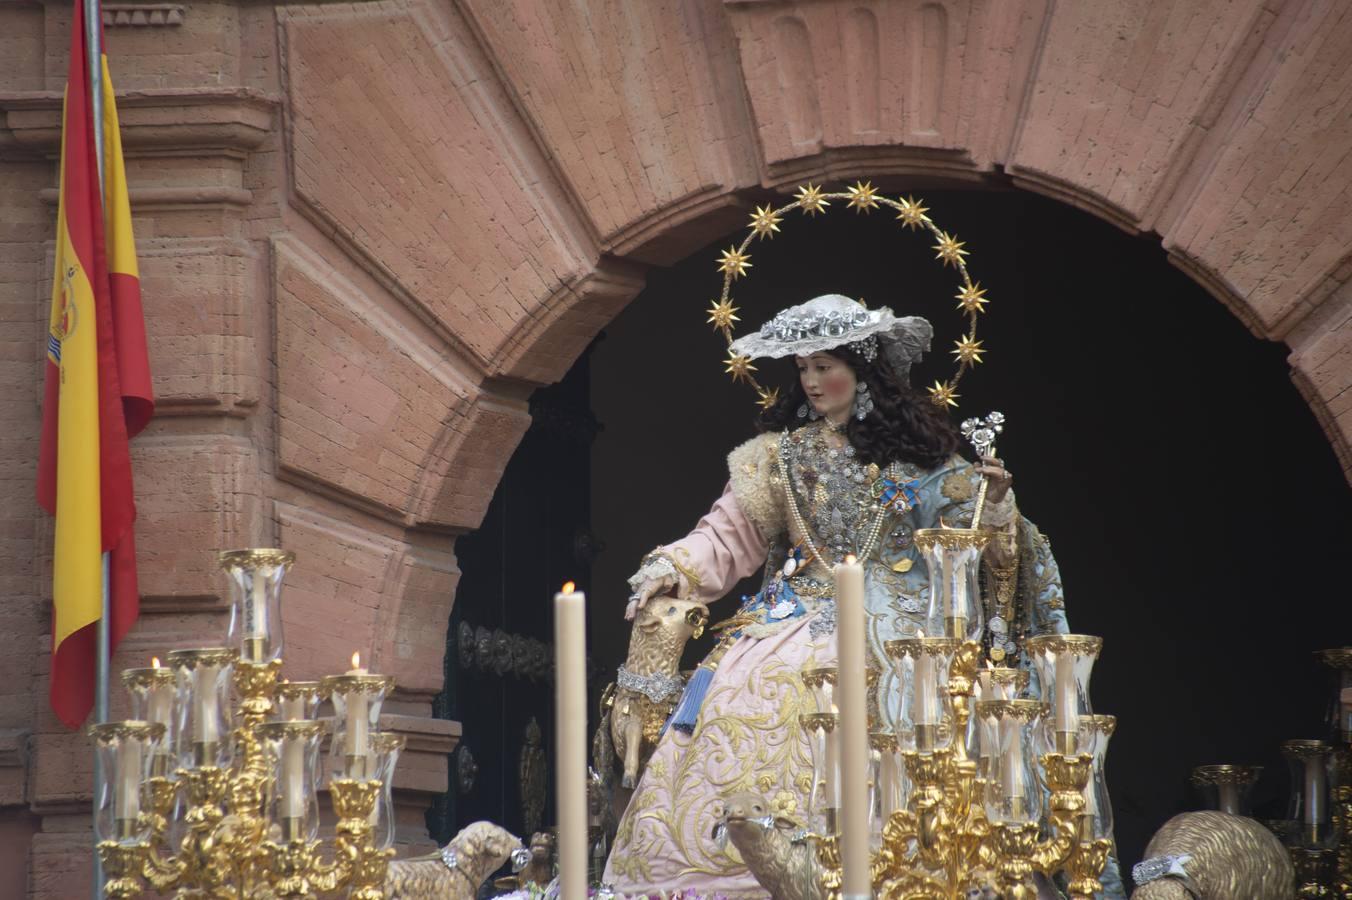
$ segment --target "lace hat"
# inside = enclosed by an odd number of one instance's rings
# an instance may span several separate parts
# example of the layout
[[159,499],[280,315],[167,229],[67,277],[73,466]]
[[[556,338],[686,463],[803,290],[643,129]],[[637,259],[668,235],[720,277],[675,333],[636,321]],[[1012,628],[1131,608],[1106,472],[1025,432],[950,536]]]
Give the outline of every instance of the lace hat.
[[879,350],[901,380],[908,380],[911,365],[930,349],[933,333],[932,325],[924,318],[915,316],[897,317],[890,308],[882,307],[870,310],[860,302],[839,294],[826,294],[781,311],[754,333],[733,341],[730,347],[731,353],[753,359],[803,356],[852,344],[864,358],[873,361]]

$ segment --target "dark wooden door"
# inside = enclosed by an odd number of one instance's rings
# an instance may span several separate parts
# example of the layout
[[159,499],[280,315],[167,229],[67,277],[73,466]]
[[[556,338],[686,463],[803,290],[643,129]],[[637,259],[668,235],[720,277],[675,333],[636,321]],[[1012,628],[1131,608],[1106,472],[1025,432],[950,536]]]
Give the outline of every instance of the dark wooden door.
[[590,411],[588,351],[559,384],[537,390],[530,403],[532,424],[509,462],[480,529],[457,540],[457,558],[462,573],[447,634],[445,688],[435,703],[435,715],[462,722],[462,742],[448,760],[450,788],[428,813],[431,835],[441,844],[470,822],[486,818],[529,840],[531,830],[553,825],[553,694],[552,597],[568,579],[588,589],[596,545],[590,531],[590,454],[592,441],[600,427]]

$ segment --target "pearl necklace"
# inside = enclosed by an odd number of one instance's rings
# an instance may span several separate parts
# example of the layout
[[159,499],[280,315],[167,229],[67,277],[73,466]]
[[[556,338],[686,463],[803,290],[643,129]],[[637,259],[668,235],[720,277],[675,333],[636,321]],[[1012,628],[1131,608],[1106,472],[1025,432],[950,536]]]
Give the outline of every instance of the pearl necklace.
[[[801,513],[793,487],[790,464],[787,453],[787,434],[781,439],[778,452],[781,469],[784,474],[785,492],[791,517],[812,556],[821,561],[824,566],[830,565],[813,540],[812,532]],[[856,547],[856,556],[861,562],[869,557],[876,548],[888,511],[887,507],[878,506],[876,515],[870,527],[863,544]],[[889,464],[887,468],[879,477],[889,477],[894,480],[900,475],[896,462]]]

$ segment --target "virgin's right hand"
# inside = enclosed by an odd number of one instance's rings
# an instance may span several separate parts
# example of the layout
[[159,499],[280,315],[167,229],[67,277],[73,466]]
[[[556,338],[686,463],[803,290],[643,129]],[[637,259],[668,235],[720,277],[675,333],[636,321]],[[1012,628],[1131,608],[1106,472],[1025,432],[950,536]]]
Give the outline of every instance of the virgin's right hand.
[[625,620],[634,620],[638,610],[642,609],[651,598],[667,593],[678,586],[679,575],[667,574],[644,580],[630,597],[625,613]]

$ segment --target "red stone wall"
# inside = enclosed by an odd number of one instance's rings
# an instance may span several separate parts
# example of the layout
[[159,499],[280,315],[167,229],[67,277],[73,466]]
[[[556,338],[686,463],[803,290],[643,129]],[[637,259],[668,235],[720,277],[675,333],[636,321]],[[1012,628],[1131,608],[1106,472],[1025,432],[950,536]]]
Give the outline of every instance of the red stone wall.
[[[212,550],[278,542],[300,556],[287,593],[288,675],[300,678],[338,669],[354,648],[401,682],[391,721],[413,739],[400,779],[410,840],[417,840],[417,809],[445,785],[442,755],[455,746],[456,726],[427,718],[441,680],[442,638],[457,582],[454,537],[476,526],[523,428],[531,389],[558,378],[598,330],[641,289],[647,267],[670,262],[741,224],[751,203],[803,181],[869,178],[895,192],[941,182],[1008,183],[1056,197],[1151,238],[1254,332],[1292,347],[1293,376],[1352,472],[1352,156],[1352,8],[1335,0],[1012,0],[837,0],[546,4],[524,0],[417,0],[300,4],[190,0],[167,4],[108,3],[108,47],[119,92],[160,416],[135,444],[144,614],[114,667],[220,634],[223,610]],[[46,709],[50,524],[31,501],[68,17],[67,0],[17,0],[0,6],[0,382],[0,733],[0,898],[86,895],[90,755],[85,737],[63,732]]]

